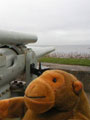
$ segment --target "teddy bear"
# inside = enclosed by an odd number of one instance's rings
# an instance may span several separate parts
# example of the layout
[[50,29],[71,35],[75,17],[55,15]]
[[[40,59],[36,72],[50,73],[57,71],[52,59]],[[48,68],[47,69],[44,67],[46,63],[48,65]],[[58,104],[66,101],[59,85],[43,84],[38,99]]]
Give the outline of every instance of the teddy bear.
[[83,85],[76,77],[71,74],[61,70],[47,70],[45,72],[30,83],[27,88],[26,88],[24,97],[18,97],[2,100],[0,100],[0,120],[2,120],[6,118],[15,118],[20,117],[21,119],[22,120],[90,120],[90,106],[86,95],[84,91]]

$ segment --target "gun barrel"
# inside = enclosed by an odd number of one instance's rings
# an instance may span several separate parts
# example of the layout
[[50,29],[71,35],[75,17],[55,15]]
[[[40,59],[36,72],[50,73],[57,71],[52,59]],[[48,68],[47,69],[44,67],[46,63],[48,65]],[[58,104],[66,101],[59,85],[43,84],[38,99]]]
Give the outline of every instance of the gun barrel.
[[0,29],[0,44],[10,44],[17,45],[21,44],[19,45],[23,44],[24,44],[24,45],[29,43],[33,43],[37,41],[37,36],[28,34],[21,33],[15,32],[5,31],[1,31]]

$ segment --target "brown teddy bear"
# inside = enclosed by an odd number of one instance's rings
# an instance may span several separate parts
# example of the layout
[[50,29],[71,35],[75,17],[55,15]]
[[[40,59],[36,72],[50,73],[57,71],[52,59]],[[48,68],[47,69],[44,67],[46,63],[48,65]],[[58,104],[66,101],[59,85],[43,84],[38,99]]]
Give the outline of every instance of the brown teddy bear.
[[23,120],[90,120],[90,106],[88,102],[87,98],[83,89],[83,86],[81,82],[75,77],[73,75],[63,71],[59,70],[49,70],[45,72],[41,75],[41,76],[32,81],[28,86],[25,92],[25,96],[23,97],[9,98],[11,99],[1,100],[0,103],[0,119],[2,120],[5,118],[14,118],[19,117]]

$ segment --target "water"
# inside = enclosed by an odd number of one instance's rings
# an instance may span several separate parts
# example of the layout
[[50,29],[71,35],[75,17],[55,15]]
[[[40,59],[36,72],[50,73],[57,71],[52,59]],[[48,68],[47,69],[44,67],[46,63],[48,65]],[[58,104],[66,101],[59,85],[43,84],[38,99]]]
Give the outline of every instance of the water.
[[[39,47],[44,47],[42,48],[49,47],[54,47],[55,49],[56,50],[49,55],[49,56],[58,57],[67,57],[71,58],[69,57],[76,58],[90,58],[90,45],[62,45],[56,46],[52,45],[54,46],[46,45],[42,45],[34,46],[33,44],[33,46],[38,48],[39,50]],[[31,46],[30,44],[29,48]]]
[[59,46],[55,46],[55,50],[56,49],[53,53],[50,54],[52,55],[56,55],[58,58],[58,56],[61,57],[71,57],[84,58],[90,58],[90,45],[61,45]]
[[90,54],[90,46],[88,45],[65,45],[61,46],[55,46],[56,50],[55,52],[62,53],[77,53],[86,54]]

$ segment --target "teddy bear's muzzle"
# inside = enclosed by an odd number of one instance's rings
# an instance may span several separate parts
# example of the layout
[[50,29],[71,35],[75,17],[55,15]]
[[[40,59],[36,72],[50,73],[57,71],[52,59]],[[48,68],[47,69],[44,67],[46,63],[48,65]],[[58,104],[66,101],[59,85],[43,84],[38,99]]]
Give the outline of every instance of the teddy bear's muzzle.
[[25,92],[25,97],[24,95],[25,101],[25,102],[28,108],[37,113],[42,113],[47,111],[54,106],[55,102],[55,95],[53,91],[51,86],[47,83],[42,80],[38,80],[38,79],[34,81],[27,87],[27,88]]

